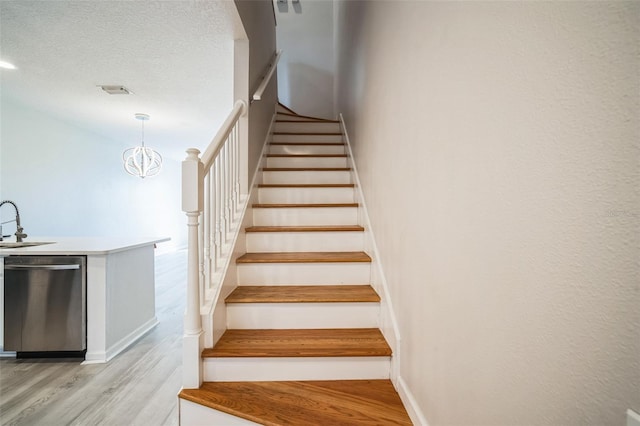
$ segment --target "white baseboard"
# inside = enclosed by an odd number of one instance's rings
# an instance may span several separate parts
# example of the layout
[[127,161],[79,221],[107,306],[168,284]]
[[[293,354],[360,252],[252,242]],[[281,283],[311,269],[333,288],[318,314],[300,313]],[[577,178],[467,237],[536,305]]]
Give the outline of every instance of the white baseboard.
[[400,397],[411,420],[414,425],[424,426],[428,426],[428,423],[417,402],[403,378],[399,376],[397,379],[397,390]]
[[373,232],[365,200],[354,157],[351,143],[342,114],[339,114],[339,120],[341,124],[348,155],[352,172],[353,181],[356,187],[355,192],[356,201],[360,205],[358,214],[359,218],[358,223],[365,228],[365,251],[372,257],[371,270],[371,284],[380,295],[382,299],[381,306],[381,310],[380,329],[390,345],[393,351],[391,374],[392,381],[396,380],[400,370],[399,364],[400,360],[400,347],[401,337],[399,327],[390,295],[389,286],[381,263],[378,249]]
[[155,315],[154,317],[150,319],[123,338],[109,347],[106,351],[92,352],[87,352],[85,356],[85,360],[82,365],[108,362],[138,340],[160,323]]

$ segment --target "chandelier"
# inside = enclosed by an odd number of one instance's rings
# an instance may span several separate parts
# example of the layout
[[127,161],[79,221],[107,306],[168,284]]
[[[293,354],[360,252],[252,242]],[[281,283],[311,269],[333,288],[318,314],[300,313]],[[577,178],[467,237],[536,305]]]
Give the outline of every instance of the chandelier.
[[158,152],[149,147],[145,147],[144,140],[144,122],[150,120],[150,115],[138,113],[134,117],[142,122],[142,132],[141,145],[127,149],[123,154],[124,168],[129,174],[143,178],[156,175],[160,172],[162,165],[162,157]]

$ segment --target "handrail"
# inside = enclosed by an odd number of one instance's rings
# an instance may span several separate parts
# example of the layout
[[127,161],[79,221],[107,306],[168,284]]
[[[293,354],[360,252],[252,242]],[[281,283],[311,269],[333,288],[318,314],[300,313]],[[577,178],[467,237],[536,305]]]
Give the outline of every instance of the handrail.
[[208,170],[212,165],[216,157],[219,153],[232,130],[237,122],[238,118],[246,113],[246,109],[247,107],[245,102],[241,100],[237,100],[234,105],[228,117],[223,123],[209,145],[201,156],[201,160],[204,166],[204,170]]
[[264,92],[272,77],[275,70],[276,70],[278,62],[282,53],[282,50],[277,50],[275,57],[270,66],[270,68],[264,79],[256,90],[252,98],[252,102],[255,101],[260,101]]
[[198,388],[202,382],[202,369],[199,361],[205,340],[201,310],[213,305],[219,287],[223,270],[231,258],[231,246],[234,233],[239,229],[242,209],[248,194],[247,182],[248,122],[241,118],[248,113],[247,102],[238,99],[201,158],[199,149],[191,148],[187,150],[187,157],[182,163],[182,209],[187,217],[188,241],[186,301],[183,340],[183,388]]

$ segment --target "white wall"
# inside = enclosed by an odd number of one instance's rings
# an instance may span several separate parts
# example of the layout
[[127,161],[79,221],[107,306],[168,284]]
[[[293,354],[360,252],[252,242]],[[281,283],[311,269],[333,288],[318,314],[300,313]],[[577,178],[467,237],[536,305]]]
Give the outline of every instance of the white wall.
[[[236,0],[235,3],[249,42],[249,67],[248,84],[250,98],[261,83],[267,71],[276,51],[276,37],[275,22],[273,16],[273,8],[270,1],[260,0]],[[261,100],[252,103],[249,110],[249,152],[248,169],[250,182],[259,163],[262,150],[277,103],[278,84],[276,80],[272,78]]]
[[640,411],[640,124],[640,2],[496,2],[340,1],[337,6],[339,104],[355,147],[355,155],[372,224],[398,316],[401,335],[400,372],[431,425],[459,424],[494,425],[623,425],[627,407]]
[[[2,100],[0,130],[1,143],[0,198],[15,200],[20,210],[22,224],[29,237],[46,236],[170,236],[171,242],[162,244],[161,248],[185,245],[186,221],[180,209],[180,162],[165,158],[162,172],[155,177],[142,179],[127,175],[122,166],[122,150],[135,144],[136,132],[130,141],[114,141],[62,121],[3,96]],[[4,205],[0,213],[3,221],[14,218],[13,208]],[[15,224],[5,224],[5,231],[15,232]]]
[[334,11],[333,0],[301,0],[298,4],[288,0],[285,4],[274,1],[277,24],[276,30],[278,49],[283,50],[278,69],[279,100],[299,114],[308,115],[331,119],[335,118],[334,107],[334,77],[335,73],[334,46]]

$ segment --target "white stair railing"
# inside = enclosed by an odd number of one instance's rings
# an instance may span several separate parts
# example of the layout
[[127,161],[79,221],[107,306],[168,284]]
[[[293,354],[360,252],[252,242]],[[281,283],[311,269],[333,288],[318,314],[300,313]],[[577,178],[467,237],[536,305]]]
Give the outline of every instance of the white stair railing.
[[[227,118],[201,157],[198,149],[192,148],[187,150],[187,157],[182,163],[182,209],[187,217],[188,236],[187,293],[183,341],[183,389],[199,388],[202,382],[202,364],[200,356],[204,343],[202,315],[213,313],[216,295],[222,283],[225,268],[231,257],[233,238],[241,221],[241,214],[248,195],[248,120],[240,118],[247,117],[248,109],[247,101],[237,100]],[[273,56],[260,83],[250,102],[262,100],[263,95],[274,75],[282,51],[276,51]]]
[[230,237],[239,224],[241,204],[246,197],[247,189],[242,177],[246,173],[247,163],[246,150],[247,136],[240,130],[240,118],[247,113],[247,104],[238,99],[229,115],[212,141],[200,158],[200,151],[194,148],[187,150],[187,157],[182,163],[182,210],[187,214],[188,237],[187,294],[183,344],[183,388],[198,388],[202,381],[200,354],[203,344],[203,333],[201,309],[212,304],[217,288],[221,283],[223,268],[232,248]]

